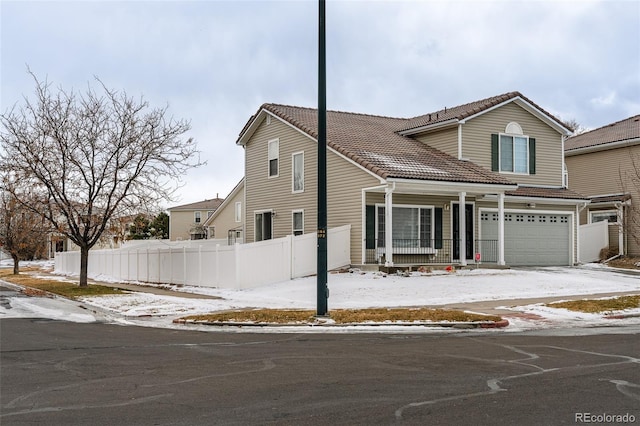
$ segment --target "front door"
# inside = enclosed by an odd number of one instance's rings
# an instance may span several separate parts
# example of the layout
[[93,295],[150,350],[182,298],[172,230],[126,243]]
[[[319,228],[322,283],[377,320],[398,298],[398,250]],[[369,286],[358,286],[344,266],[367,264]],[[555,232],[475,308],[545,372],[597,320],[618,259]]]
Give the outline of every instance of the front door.
[[[473,259],[474,253],[473,254],[474,232],[474,225],[473,204],[465,204],[465,255],[465,259]],[[460,259],[460,244],[459,221],[459,204],[453,204],[452,210],[453,222],[453,259]]]

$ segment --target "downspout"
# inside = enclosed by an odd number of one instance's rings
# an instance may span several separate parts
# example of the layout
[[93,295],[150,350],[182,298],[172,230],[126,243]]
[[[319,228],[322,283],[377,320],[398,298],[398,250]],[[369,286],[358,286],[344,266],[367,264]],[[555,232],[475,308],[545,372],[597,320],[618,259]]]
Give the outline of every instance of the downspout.
[[463,148],[462,141],[462,124],[464,123],[459,123],[458,126],[458,159],[461,160],[463,159],[463,151],[462,146]]
[[613,204],[618,211],[617,213],[619,226],[618,231],[618,237],[619,251],[618,256],[624,256],[627,250],[624,237],[624,225],[625,221],[624,208],[625,203],[617,202]]
[[574,231],[576,236],[576,244],[577,250],[575,262],[580,264],[580,213],[585,209],[589,202],[585,202],[576,204],[576,217],[575,222],[576,222]]

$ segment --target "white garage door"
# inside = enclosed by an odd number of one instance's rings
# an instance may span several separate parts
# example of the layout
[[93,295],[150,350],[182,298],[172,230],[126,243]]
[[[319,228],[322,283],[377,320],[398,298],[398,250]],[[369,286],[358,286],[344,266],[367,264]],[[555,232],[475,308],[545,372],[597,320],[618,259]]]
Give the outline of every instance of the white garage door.
[[[571,223],[569,215],[555,214],[505,213],[505,263],[512,266],[540,266],[571,265]],[[498,240],[498,213],[481,213],[481,234],[483,240]]]

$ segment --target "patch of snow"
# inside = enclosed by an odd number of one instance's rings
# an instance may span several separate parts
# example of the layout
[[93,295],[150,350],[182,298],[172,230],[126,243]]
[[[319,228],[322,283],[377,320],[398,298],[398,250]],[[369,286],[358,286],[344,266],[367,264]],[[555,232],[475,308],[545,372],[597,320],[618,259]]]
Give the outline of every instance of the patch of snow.
[[[623,292],[640,292],[639,276],[617,273],[594,265],[577,268],[559,267],[494,270],[488,269],[468,269],[449,273],[441,271],[426,273],[413,272],[407,276],[356,271],[351,273],[329,274],[328,283],[330,291],[329,310],[386,307],[434,306],[485,301],[553,297],[574,296]],[[218,299],[189,299],[176,296],[163,296],[140,292],[119,295],[83,297],[83,303],[104,311],[125,316],[121,321],[139,323],[146,317],[157,318],[155,324],[173,327],[169,324],[174,317],[219,311],[250,308],[316,309],[316,277],[306,277],[256,288],[235,290],[204,287],[169,285],[158,286],[176,291],[221,297]],[[516,316],[508,318],[511,324],[506,331],[548,327],[553,324],[565,323],[574,326],[606,323],[611,326],[615,320],[603,319],[604,315],[577,313],[536,304],[509,308],[515,313],[538,315],[545,320],[538,321]],[[400,326],[373,326],[371,332],[380,332],[388,329],[396,332]],[[30,307],[44,315],[62,316],[42,309]],[[341,328],[330,331],[340,333],[350,328]],[[624,312],[628,314],[640,313],[638,309]],[[420,327],[407,327],[414,333]],[[110,281],[109,277],[101,276],[101,281]],[[287,327],[278,327],[278,332],[284,332]],[[640,320],[632,318],[624,321],[637,321],[640,325]],[[324,333],[329,329],[317,327]],[[313,328],[304,328],[305,333]],[[7,317],[6,311],[0,318]],[[21,301],[15,303],[34,303]]]

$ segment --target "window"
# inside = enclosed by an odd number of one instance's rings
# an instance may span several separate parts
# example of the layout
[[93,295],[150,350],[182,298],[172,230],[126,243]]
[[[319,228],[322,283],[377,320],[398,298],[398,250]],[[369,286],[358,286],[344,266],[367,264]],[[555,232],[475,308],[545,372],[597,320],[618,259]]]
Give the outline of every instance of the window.
[[255,242],[259,241],[268,240],[272,239],[272,211],[267,211],[265,212],[260,212],[255,214]]
[[610,223],[615,223],[618,221],[617,210],[609,210],[607,211],[594,211],[590,212],[591,218],[591,223],[594,223],[603,221],[607,221]]
[[302,152],[292,154],[292,187],[294,193],[304,191],[304,153]]
[[528,141],[527,137],[500,135],[500,172],[528,173]]
[[[491,134],[491,161],[492,171],[526,174],[532,175],[536,173],[536,142],[535,138],[523,135],[513,134],[501,134]],[[519,125],[516,129],[516,123],[511,123],[507,126],[507,130],[515,131],[519,129]]]
[[201,221],[201,213],[200,211],[196,211],[194,214],[194,222],[196,223],[200,223]]
[[[434,236],[434,220],[433,207],[393,207],[392,213],[394,246],[403,247],[432,247],[432,243]],[[378,247],[384,247],[385,241],[385,206],[378,206]]]
[[211,217],[213,215],[214,211],[207,211],[207,219]]
[[293,235],[300,235],[304,234],[304,214],[303,210],[292,211],[292,221]]
[[241,222],[242,220],[242,213],[241,202],[236,202],[235,205],[235,213],[234,218],[235,216],[235,222]]
[[279,140],[275,139],[268,142],[268,177],[274,177],[278,176],[279,172]]

